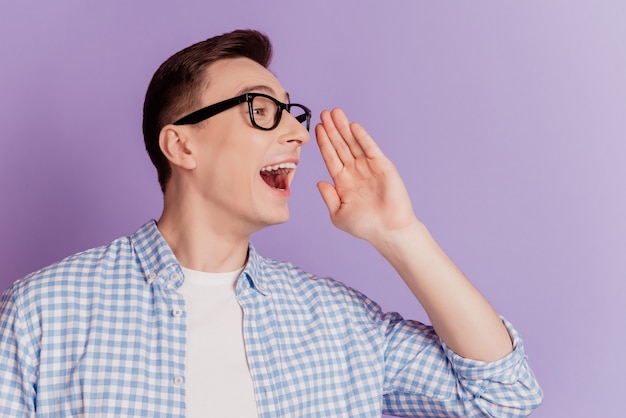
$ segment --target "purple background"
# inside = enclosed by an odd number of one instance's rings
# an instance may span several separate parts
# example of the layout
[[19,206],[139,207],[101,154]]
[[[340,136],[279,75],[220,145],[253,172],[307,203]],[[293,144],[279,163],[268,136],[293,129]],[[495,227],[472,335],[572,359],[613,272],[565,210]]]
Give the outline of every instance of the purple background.
[[[417,212],[451,256],[502,314],[513,322],[525,338],[527,354],[545,392],[545,402],[533,417],[621,417],[624,382],[626,243],[626,1],[486,1],[469,3],[328,1],[300,2],[267,0],[216,2],[107,1],[3,2],[0,6],[0,268],[0,291],[25,274],[78,251],[130,233],[161,211],[161,197],[153,169],[143,149],[140,126],[143,93],[154,70],[168,55],[196,41],[237,28],[249,27],[263,30],[273,38],[276,53],[272,68],[295,100],[311,106],[317,119],[322,108],[339,106],[365,125],[404,176]],[[314,144],[305,149],[291,202],[292,221],[253,236],[255,244],[266,256],[293,261],[312,272],[335,277],[369,294],[385,308],[422,320],[427,319],[399,278],[369,246],[332,228],[314,182],[327,176]]]

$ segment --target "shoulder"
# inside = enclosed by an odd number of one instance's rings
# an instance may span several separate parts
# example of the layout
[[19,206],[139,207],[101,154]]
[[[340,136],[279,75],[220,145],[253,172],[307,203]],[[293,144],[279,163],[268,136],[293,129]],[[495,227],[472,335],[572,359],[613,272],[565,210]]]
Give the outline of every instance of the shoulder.
[[341,295],[345,293],[352,294],[360,294],[360,293],[341,282],[330,277],[323,277],[306,271],[291,262],[283,261],[278,261],[270,258],[260,257],[264,279],[273,285],[272,287],[293,289],[305,292],[309,292]]
[[306,271],[291,262],[279,261],[262,257],[262,262],[264,279],[274,298],[280,299],[284,303],[291,301],[305,306],[323,309],[336,310],[357,315],[357,317],[372,320],[379,318],[383,313],[379,305],[374,301],[359,291],[334,278],[320,276]]
[[53,302],[64,296],[78,293],[88,287],[94,287],[98,281],[104,279],[118,275],[130,266],[131,252],[129,237],[121,237],[108,244],[83,251],[67,257],[62,260],[27,275],[13,283],[5,292],[4,301],[11,300],[15,302],[20,301],[23,306],[35,305],[45,301]]

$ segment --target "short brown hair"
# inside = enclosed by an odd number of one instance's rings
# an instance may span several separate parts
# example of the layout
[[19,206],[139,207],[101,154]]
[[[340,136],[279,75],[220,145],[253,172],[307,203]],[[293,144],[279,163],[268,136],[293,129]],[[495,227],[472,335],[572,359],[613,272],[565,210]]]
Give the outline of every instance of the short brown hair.
[[199,107],[199,100],[209,81],[205,71],[208,66],[216,61],[228,58],[245,57],[251,59],[265,67],[269,65],[272,55],[272,46],[268,36],[256,30],[236,30],[194,44],[174,54],[159,67],[153,76],[146,92],[143,110],[143,132],[146,149],[157,171],[159,184],[163,192],[172,173],[169,162],[158,145],[161,128]]

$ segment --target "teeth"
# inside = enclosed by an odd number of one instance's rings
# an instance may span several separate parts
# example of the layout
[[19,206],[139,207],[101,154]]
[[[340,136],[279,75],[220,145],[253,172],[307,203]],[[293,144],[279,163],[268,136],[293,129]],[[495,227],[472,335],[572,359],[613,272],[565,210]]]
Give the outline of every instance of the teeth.
[[260,172],[267,171],[274,171],[280,169],[293,169],[297,168],[295,163],[288,162],[286,163],[282,163],[275,165],[263,167]]

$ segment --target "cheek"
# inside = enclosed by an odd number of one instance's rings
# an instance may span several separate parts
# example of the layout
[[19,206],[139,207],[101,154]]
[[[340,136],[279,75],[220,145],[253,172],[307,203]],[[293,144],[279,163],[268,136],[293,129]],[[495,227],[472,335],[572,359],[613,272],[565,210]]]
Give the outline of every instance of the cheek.
[[212,155],[205,160],[205,172],[219,184],[233,193],[237,193],[240,189],[249,189],[256,181],[260,179],[260,169],[261,159],[258,153],[255,153],[252,147],[225,147],[221,149],[214,149]]
[[241,184],[245,182],[250,183],[251,180],[260,180],[260,168],[265,161],[266,155],[269,151],[268,146],[271,142],[262,132],[246,125],[241,120],[237,122],[229,121],[219,125],[215,125],[215,129],[209,129],[206,136],[206,142],[201,152],[202,163],[204,167],[204,172],[219,177],[221,182],[228,184]]

